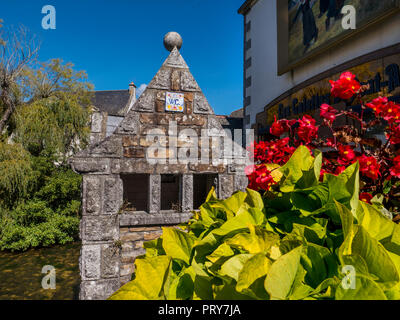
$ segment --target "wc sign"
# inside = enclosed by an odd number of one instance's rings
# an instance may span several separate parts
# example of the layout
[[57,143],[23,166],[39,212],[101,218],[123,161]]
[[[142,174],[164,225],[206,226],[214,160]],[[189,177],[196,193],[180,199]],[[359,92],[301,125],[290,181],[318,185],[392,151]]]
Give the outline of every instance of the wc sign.
[[184,94],[179,93],[175,93],[167,92],[166,95],[166,111],[179,112],[183,112],[184,110]]

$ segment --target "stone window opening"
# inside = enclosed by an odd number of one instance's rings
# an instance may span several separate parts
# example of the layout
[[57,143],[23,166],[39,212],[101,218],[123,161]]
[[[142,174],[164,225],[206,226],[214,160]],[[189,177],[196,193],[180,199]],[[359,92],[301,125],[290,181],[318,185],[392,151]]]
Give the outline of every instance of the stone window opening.
[[193,177],[193,209],[197,210],[204,203],[206,199],[208,194],[213,186],[215,187],[216,185],[217,178],[217,174],[194,174]]
[[173,211],[180,212],[182,211],[180,197],[181,199],[181,176],[174,174],[165,174],[161,176],[161,211]]
[[126,211],[131,211],[148,212],[149,210],[148,202],[149,186],[149,174],[122,174],[121,178],[123,182],[123,196],[124,202],[122,210]]

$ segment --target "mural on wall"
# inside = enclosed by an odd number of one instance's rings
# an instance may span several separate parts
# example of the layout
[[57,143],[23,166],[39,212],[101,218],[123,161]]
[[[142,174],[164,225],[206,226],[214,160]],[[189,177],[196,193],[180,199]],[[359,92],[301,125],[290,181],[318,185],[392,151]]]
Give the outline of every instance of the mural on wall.
[[[331,96],[330,91],[331,87],[329,80],[339,78],[342,71],[297,91],[293,93],[271,106],[265,107],[264,112],[257,114],[255,129],[265,128],[273,123],[275,116],[278,120],[283,118],[292,119],[300,118],[302,115],[307,114],[314,116],[321,104],[326,103],[333,105],[337,102]],[[392,100],[400,103],[400,54],[372,61],[349,69],[355,75],[362,84],[370,84],[370,89],[363,95],[363,101],[371,100],[381,95],[387,96]],[[358,106],[356,100],[352,105],[355,110]]]
[[341,40],[347,34],[354,30],[344,30],[342,26],[342,20],[343,16],[341,13],[342,8],[347,5],[352,5],[356,10],[356,30],[379,19],[384,15],[394,10],[398,5],[397,0],[288,0],[288,20],[289,24],[288,55],[289,64],[295,63],[301,60],[310,54]]

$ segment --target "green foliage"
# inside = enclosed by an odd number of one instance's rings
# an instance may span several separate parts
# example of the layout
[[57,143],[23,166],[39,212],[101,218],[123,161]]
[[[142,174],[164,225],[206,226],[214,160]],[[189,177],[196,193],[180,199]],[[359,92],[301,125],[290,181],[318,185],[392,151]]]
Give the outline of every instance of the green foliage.
[[17,144],[9,144],[0,142],[0,206],[4,206],[9,207],[21,198],[27,196],[33,181],[31,157],[29,153],[23,149],[21,145]]
[[65,168],[55,168],[50,159],[40,158],[33,158],[32,165],[32,174],[36,179],[32,187],[34,191],[30,196],[26,195],[22,198],[13,206],[7,209],[0,205],[0,250],[25,250],[32,247],[48,246],[55,244],[64,244],[78,239],[80,208],[81,207],[80,196],[81,176]]
[[[217,200],[213,189],[205,202],[189,223],[181,226],[181,230],[173,228],[164,228],[162,236],[158,239],[145,243],[146,254],[136,259],[136,278],[113,294],[109,299],[216,299],[276,299],[280,300],[355,299],[400,299],[400,226],[385,218],[377,207],[358,200],[359,186],[358,162],[349,167],[339,176],[326,175],[323,182],[318,181],[321,162],[320,153],[314,159],[306,147],[300,147],[286,165],[278,170],[283,174],[278,185],[263,196],[251,190],[236,193],[228,200]],[[355,289],[342,286],[349,279],[342,272],[344,266],[352,265],[355,270]]]
[[55,59],[47,63],[43,63],[36,69],[26,69],[25,74],[25,96],[31,98],[30,102],[21,106],[14,115],[15,135],[15,141],[20,142],[33,156],[65,156],[61,160],[86,145],[90,131],[88,126],[90,113],[91,93],[92,86],[85,81],[87,77],[84,72],[76,72],[72,69],[73,65],[69,63],[63,65],[61,60]]

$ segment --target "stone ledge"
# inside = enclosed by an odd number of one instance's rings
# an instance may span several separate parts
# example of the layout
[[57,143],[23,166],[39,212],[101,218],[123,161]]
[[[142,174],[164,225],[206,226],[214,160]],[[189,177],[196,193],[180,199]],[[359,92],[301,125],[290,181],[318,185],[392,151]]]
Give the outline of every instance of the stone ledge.
[[134,213],[124,213],[120,215],[120,227],[129,226],[137,226],[160,225],[175,225],[186,222],[192,217],[192,213],[188,212],[184,213],[180,213],[162,212],[158,214],[150,214],[143,212],[138,212]]

